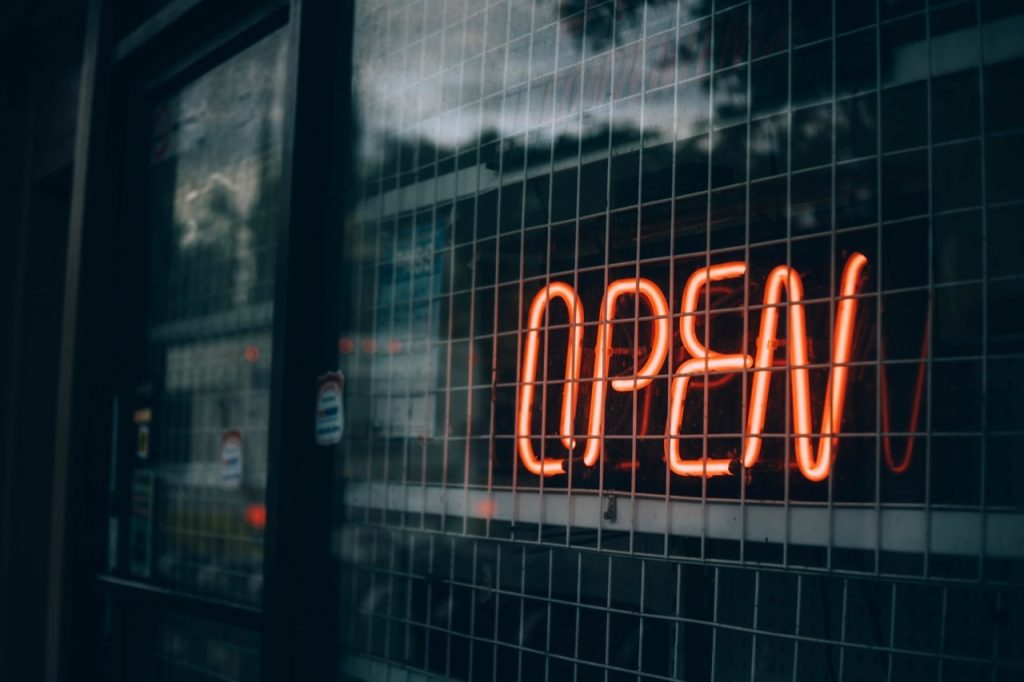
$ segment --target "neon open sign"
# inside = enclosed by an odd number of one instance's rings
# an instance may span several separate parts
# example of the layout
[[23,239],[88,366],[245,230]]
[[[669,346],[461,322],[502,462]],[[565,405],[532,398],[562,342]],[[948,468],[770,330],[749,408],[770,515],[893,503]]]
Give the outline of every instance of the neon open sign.
[[[713,282],[743,277],[748,269],[745,262],[728,262],[698,269],[688,278],[683,292],[679,333],[687,356],[670,378],[670,405],[665,429],[664,454],[670,470],[676,475],[711,477],[736,473],[740,467],[753,468],[760,456],[772,374],[777,348],[785,345],[792,386],[792,426],[797,467],[809,481],[822,481],[830,475],[841,428],[858,304],[856,297],[868,258],[855,252],[844,265],[839,287],[830,368],[816,451],[814,447],[807,329],[802,278],[791,266],[779,265],[767,277],[755,355],[721,352],[705,347],[696,334],[696,314],[702,291]],[[605,425],[605,407],[608,387],[617,392],[638,391],[650,385],[663,369],[671,343],[670,309],[664,293],[654,282],[643,278],[627,278],[610,282],[602,299],[594,358],[593,381],[582,464],[592,468],[601,458]],[[530,472],[546,477],[567,474],[568,458],[538,457],[530,439],[540,346],[540,336],[547,307],[557,298],[569,311],[570,326],[559,427],[560,442],[570,454],[577,449],[574,431],[583,349],[584,312],[575,288],[563,282],[551,282],[534,297],[529,310],[516,417],[516,443],[520,460]],[[753,376],[741,456],[739,460],[693,456],[682,451],[680,439],[687,393],[692,377],[749,371]],[[638,295],[653,312],[652,349],[646,361],[634,376],[610,378],[611,334],[617,300],[626,295]],[[784,345],[778,342],[779,307],[788,299],[788,330]]]

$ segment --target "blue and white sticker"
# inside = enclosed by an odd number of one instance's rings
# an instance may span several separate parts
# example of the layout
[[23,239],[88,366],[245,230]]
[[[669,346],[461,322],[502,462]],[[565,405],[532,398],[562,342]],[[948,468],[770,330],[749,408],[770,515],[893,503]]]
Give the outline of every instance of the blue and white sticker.
[[340,372],[331,372],[319,378],[317,390],[315,434],[316,444],[322,446],[334,445],[341,442],[344,426],[344,415],[342,394],[344,378]]
[[238,489],[241,485],[243,473],[243,443],[241,431],[234,429],[224,433],[221,438],[221,486],[227,489]]

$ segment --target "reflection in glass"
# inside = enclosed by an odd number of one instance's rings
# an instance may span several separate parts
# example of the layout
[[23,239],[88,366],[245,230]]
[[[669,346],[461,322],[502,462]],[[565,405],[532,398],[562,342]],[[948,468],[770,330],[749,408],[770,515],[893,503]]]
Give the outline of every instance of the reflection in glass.
[[[444,2],[444,19],[426,17],[428,3],[361,2],[357,7],[355,109],[360,131],[355,205],[348,222],[353,313],[339,345],[350,410],[341,471],[343,640],[345,673],[365,678],[393,663],[463,679],[585,679],[643,674],[683,679],[877,677],[890,668],[925,679],[934,669],[891,652],[892,587],[877,574],[986,580],[979,550],[933,546],[932,505],[972,524],[981,506],[1006,505],[1010,494],[990,468],[1011,461],[991,444],[1014,445],[1019,401],[1001,407],[1020,347],[1020,324],[1010,312],[1020,304],[1019,232],[1020,46],[991,29],[991,63],[979,63],[977,23],[926,3],[795,0],[497,2]],[[760,343],[776,352],[756,370],[770,376],[756,467],[712,478],[674,474],[665,459],[673,370],[692,358],[678,333],[684,284],[700,268],[742,262],[742,277],[713,283],[690,312],[696,337],[720,352],[754,355]],[[673,444],[687,462],[741,458],[755,370],[737,372],[690,378]],[[636,295],[618,295],[606,315],[601,300],[614,282],[654,282],[669,307],[668,357],[647,385],[604,392],[603,436],[596,459],[588,428],[601,317],[618,320],[604,338],[608,376],[626,382],[666,345],[651,333],[665,319]],[[834,368],[844,367],[847,398],[828,476],[805,453],[804,474],[794,454],[794,409],[820,429]],[[807,378],[788,367],[797,313],[787,298],[766,296],[772,270],[797,272],[804,287]],[[552,282],[576,294],[585,316],[581,343],[571,342],[567,305],[548,305],[527,340],[531,303]],[[919,608],[922,629],[953,616],[933,606],[945,589],[930,583],[920,595],[899,595],[896,610]],[[524,365],[536,376],[527,425],[517,425]],[[537,477],[517,455],[528,430],[532,465],[553,460],[559,470]],[[843,287],[843,268],[857,253],[867,260]],[[761,321],[777,314],[776,342],[760,337]],[[813,570],[870,574],[872,579],[814,577]],[[645,603],[652,593],[670,595],[665,614]],[[865,656],[839,655],[843,640],[863,644]],[[986,674],[1003,664],[978,656],[969,661]],[[576,396],[575,418],[562,416],[565,395]],[[642,595],[630,591],[654,574],[663,576]],[[758,572],[754,562],[802,570]],[[921,526],[892,526],[889,511]],[[932,34],[919,30],[928,16],[941,23]],[[581,369],[565,375],[576,348]]]
[[154,229],[148,343],[154,431],[152,451],[138,467],[152,467],[157,474],[154,576],[183,589],[249,603],[260,601],[267,450],[275,241],[279,214],[281,144],[286,46],[283,32],[269,36],[161,101],[156,107],[149,174],[149,218]]

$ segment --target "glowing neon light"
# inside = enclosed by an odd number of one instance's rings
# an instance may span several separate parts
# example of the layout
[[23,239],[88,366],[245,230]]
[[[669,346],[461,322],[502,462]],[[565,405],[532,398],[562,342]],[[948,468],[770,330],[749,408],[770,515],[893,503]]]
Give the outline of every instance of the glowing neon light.
[[682,425],[686,397],[691,375],[736,372],[751,367],[753,360],[748,354],[724,354],[707,348],[696,338],[696,315],[701,291],[710,282],[742,277],[746,271],[746,264],[742,262],[731,262],[699,269],[690,276],[684,289],[679,330],[684,347],[693,357],[680,365],[672,379],[669,416],[666,428],[665,453],[669,466],[673,473],[684,476],[714,476],[731,474],[734,466],[732,460],[703,458],[694,460],[682,460],[678,435]]
[[578,391],[582,348],[584,314],[575,289],[566,283],[553,282],[539,292],[534,298],[529,311],[528,324],[521,374],[521,385],[517,410],[517,445],[520,458],[526,468],[536,475],[550,476],[565,473],[565,460],[549,458],[539,459],[534,452],[530,438],[532,410],[536,381],[541,329],[546,311],[552,297],[560,299],[567,305],[571,320],[567,352],[560,427],[562,444],[571,451],[575,444],[572,437]]
[[696,374],[741,371],[744,367],[744,361],[733,356],[696,358],[683,362],[674,376],[671,387],[670,413],[666,432],[665,451],[669,466],[673,473],[684,476],[703,476],[708,477],[731,474],[734,466],[733,460],[704,458],[696,460],[683,460],[681,456],[678,437],[682,422],[684,408],[690,377]]
[[692,274],[687,281],[684,290],[679,330],[681,339],[685,348],[694,358],[713,357],[722,355],[715,351],[708,351],[698,339],[695,330],[697,317],[696,313],[701,292],[708,282],[712,282],[741,277],[746,273],[746,262],[730,262],[699,269]]
[[[843,269],[835,318],[831,364],[820,427],[817,455],[813,452],[809,355],[801,276],[789,266],[776,266],[767,279],[759,334],[754,358],[745,353],[725,353],[705,347],[696,335],[696,315],[702,291],[714,282],[743,277],[748,267],[742,262],[722,263],[697,270],[689,278],[684,289],[679,330],[684,349],[691,357],[680,364],[670,380],[670,408],[666,425],[665,456],[671,471],[677,475],[706,477],[731,474],[740,466],[753,468],[760,455],[778,334],[779,309],[785,304],[788,315],[786,342],[792,387],[792,407],[797,467],[808,480],[823,481],[831,472],[841,426],[858,305],[856,297],[867,259],[857,252],[848,259]],[[592,468],[600,459],[604,435],[607,385],[620,393],[645,389],[658,375],[667,357],[671,338],[668,305],[661,289],[648,279],[630,278],[611,282],[602,300],[595,352],[592,389],[583,464]],[[537,458],[530,440],[532,409],[536,382],[541,328],[552,297],[564,300],[573,321],[570,325],[560,425],[561,442],[571,453],[576,445],[573,435],[582,355],[583,313],[576,290],[566,283],[553,282],[536,294],[530,307],[517,410],[517,447],[520,459],[530,472],[546,477],[566,473],[568,459]],[[710,375],[754,371],[741,459],[683,459],[679,443],[687,394],[692,377],[702,377],[703,386],[721,385],[722,379],[711,381]],[[612,328],[618,298],[630,294],[644,298],[654,315],[650,356],[634,376],[609,379]],[[922,392],[923,370],[919,369],[910,431],[916,430]],[[893,463],[890,443],[885,440],[887,462],[894,471],[907,469],[913,449],[912,438],[900,466]],[[887,384],[882,373],[883,427],[888,430]],[[650,407],[649,394],[644,401],[642,433],[646,433]]]
[[813,454],[811,442],[811,401],[808,363],[808,342],[803,303],[803,285],[799,274],[789,266],[778,266],[769,274],[764,297],[765,308],[762,315],[754,367],[755,373],[751,394],[743,459],[744,467],[753,467],[759,457],[762,441],[760,437],[764,426],[776,343],[779,309],[784,287],[789,297],[787,341],[792,388],[792,403],[797,465],[805,477],[813,481],[822,481],[831,471],[835,446],[834,437],[840,430],[853,338],[853,330],[857,307],[856,295],[861,274],[868,261],[862,254],[856,253],[848,259],[843,271],[834,329],[832,366],[827,387],[817,457]]
[[[637,391],[649,385],[661,369],[667,357],[671,335],[668,304],[661,289],[651,281],[643,278],[619,279],[609,284],[602,302],[594,364],[594,381],[592,390],[586,446],[583,456],[583,463],[587,466],[594,466],[600,457],[603,440],[606,393],[608,383],[618,392]],[[611,335],[616,303],[622,295],[638,294],[646,300],[654,315],[651,352],[646,362],[634,377],[608,380],[608,369],[611,352]]]

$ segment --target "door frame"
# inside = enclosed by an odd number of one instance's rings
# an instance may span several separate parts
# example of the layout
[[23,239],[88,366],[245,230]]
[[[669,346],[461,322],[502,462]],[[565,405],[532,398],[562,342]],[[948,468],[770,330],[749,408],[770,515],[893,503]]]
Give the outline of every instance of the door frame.
[[[118,4],[112,0],[89,0],[77,123],[59,369],[47,650],[47,682],[73,679],[85,671],[97,678],[105,668],[112,680],[128,680],[145,635],[133,625],[163,610],[242,628],[260,634],[262,679],[325,679],[337,667],[337,566],[332,558],[334,450],[315,445],[313,425],[316,377],[337,367],[337,334],[344,298],[339,268],[344,235],[351,72],[352,2],[332,0],[263,0],[257,3],[233,3],[228,0],[174,0],[119,40],[113,34]],[[262,609],[194,596],[129,577],[122,569],[108,570],[107,549],[112,536],[127,538],[128,457],[122,456],[131,407],[130,378],[141,362],[138,339],[143,328],[146,230],[138,230],[142,193],[135,191],[145,165],[151,95],[188,81],[284,25],[289,37],[282,158],[283,202],[277,237],[264,558],[264,592]],[[126,567],[126,542],[119,542],[117,566]]]

